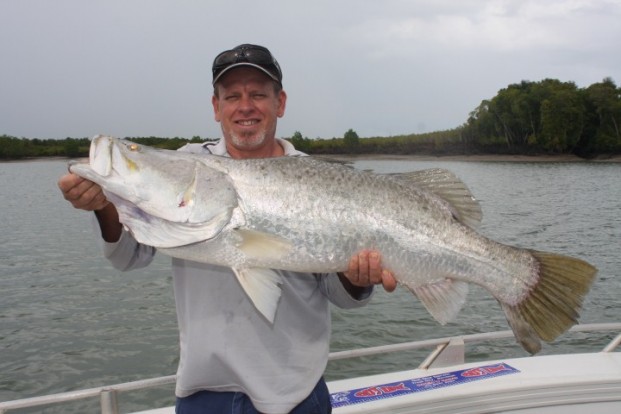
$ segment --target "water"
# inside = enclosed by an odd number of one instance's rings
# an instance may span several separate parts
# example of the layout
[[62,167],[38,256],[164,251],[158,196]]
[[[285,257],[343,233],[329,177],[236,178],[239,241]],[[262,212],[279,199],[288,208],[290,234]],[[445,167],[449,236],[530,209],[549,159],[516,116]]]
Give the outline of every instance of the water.
[[[0,210],[0,401],[79,389],[172,374],[176,368],[178,351],[176,321],[168,257],[160,255],[148,269],[123,274],[113,269],[100,254],[97,235],[93,230],[90,213],[73,210],[62,198],[56,186],[57,179],[67,169],[64,161],[0,163]],[[575,163],[427,162],[399,160],[356,161],[355,167],[383,172],[402,172],[431,167],[443,167],[452,170],[466,182],[481,203],[484,215],[481,233],[502,242],[577,256],[588,260],[599,268],[598,280],[586,300],[581,319],[584,323],[619,322],[621,289],[619,248],[621,237],[621,164]],[[438,325],[409,293],[400,289],[390,295],[379,289],[374,301],[365,308],[353,310],[334,310],[332,351],[430,338],[508,329],[498,304],[481,289],[471,289],[468,301],[456,321],[444,326]],[[411,352],[331,362],[325,375],[330,379],[416,367],[425,353]],[[166,388],[121,396],[121,410],[128,411],[173,403],[173,388]],[[586,333],[566,336],[551,345],[545,345],[543,352],[594,350],[611,338],[612,334],[604,333],[587,337]],[[511,339],[493,344],[468,347],[469,356],[474,359],[527,355]],[[94,412],[98,406],[96,401],[46,409],[45,413]]]

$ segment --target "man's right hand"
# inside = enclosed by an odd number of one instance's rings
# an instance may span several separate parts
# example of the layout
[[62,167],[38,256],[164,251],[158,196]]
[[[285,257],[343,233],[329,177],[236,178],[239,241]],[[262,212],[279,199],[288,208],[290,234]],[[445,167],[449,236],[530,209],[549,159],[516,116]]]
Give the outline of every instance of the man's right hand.
[[58,186],[62,193],[64,198],[72,204],[74,208],[90,211],[100,210],[108,206],[109,202],[106,198],[100,186],[91,181],[85,179],[72,173],[68,173],[60,178],[58,182]]
[[78,176],[72,173],[68,173],[60,178],[58,182],[58,186],[66,200],[70,202],[74,208],[90,211],[94,211],[100,227],[102,238],[108,242],[115,242],[119,240],[122,232],[122,226],[119,221],[118,213],[114,205],[107,200],[101,187],[95,183]]

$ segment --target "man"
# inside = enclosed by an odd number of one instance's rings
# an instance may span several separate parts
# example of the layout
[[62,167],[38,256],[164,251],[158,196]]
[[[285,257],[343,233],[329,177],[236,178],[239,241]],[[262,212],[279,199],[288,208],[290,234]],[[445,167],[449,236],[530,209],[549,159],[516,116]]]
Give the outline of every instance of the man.
[[[347,272],[340,274],[308,274],[280,271],[283,277],[282,292],[274,322],[270,323],[258,313],[241,288],[230,269],[173,258],[173,279],[180,335],[180,360],[177,375],[177,413],[331,413],[328,390],[322,376],[327,363],[330,333],[330,317],[329,302],[347,308],[362,306],[369,301],[373,285],[382,283],[387,291],[394,290],[396,283],[390,272],[383,270],[379,253],[371,251],[363,251],[351,259]],[[282,88],[282,71],[269,50],[260,46],[245,44],[221,53],[215,59],[212,67],[214,92],[212,102],[216,121],[221,124],[223,139],[214,144],[188,144],[179,150],[195,153],[213,154],[240,159],[303,155],[288,142],[275,137],[278,118],[284,115],[287,95]],[[106,200],[98,185],[68,173],[60,179],[59,186],[64,196],[74,207],[95,212],[104,242],[104,254],[117,269],[128,270],[149,265],[156,250],[137,243],[119,222],[115,207]]]

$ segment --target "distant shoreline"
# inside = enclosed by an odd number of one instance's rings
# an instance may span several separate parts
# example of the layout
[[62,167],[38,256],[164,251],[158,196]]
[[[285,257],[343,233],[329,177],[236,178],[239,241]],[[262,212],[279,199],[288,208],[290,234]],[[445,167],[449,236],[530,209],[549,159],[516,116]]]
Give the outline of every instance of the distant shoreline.
[[375,154],[362,154],[358,155],[338,154],[321,154],[316,157],[334,159],[342,161],[351,161],[375,159],[376,160],[400,160],[423,161],[446,161],[469,162],[586,162],[609,163],[621,163],[621,155],[599,156],[589,159],[581,158],[574,155],[515,155],[493,154],[459,155],[442,155],[438,156],[430,155],[417,155],[413,154],[407,155]]

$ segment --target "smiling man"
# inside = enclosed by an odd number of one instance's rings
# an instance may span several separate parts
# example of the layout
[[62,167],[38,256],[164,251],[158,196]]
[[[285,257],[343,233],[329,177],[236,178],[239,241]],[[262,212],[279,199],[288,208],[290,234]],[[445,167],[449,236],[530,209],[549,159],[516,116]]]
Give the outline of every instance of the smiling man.
[[[227,150],[231,157],[236,158],[280,156],[284,154],[283,148],[275,141],[277,119],[284,115],[287,97],[278,78],[270,80],[272,75],[258,70],[252,66],[241,66],[231,65],[234,70],[229,67],[222,70],[216,75],[212,100],[216,121],[220,122]],[[274,65],[273,69],[276,73],[280,73],[278,68]]]
[[[362,307],[369,301],[374,284],[383,284],[387,291],[395,290],[396,283],[390,272],[382,270],[380,254],[366,250],[351,258],[347,272],[335,274],[308,274],[286,271],[278,271],[282,277],[282,293],[273,323],[265,319],[252,304],[229,268],[174,258],[172,264],[174,289],[180,335],[180,352],[176,389],[178,414],[249,414],[264,413],[285,414],[330,413],[331,407],[327,387],[322,377],[328,358],[331,325],[329,302],[344,308]],[[292,143],[275,137],[278,118],[284,115],[287,96],[282,87],[282,71],[269,50],[260,46],[245,44],[219,54],[212,63],[214,94],[212,101],[216,121],[220,122],[223,138],[216,143],[188,144],[179,150],[199,154],[212,154],[240,159],[306,155],[294,149]],[[58,181],[64,196],[76,208],[94,211],[100,226],[104,253],[115,268],[125,271],[148,266],[156,253],[154,248],[140,244],[120,224],[115,206],[108,202],[97,184],[68,173]]]
[[[326,366],[329,347],[330,327],[329,302],[345,308],[362,306],[368,302],[373,284],[383,284],[386,290],[393,291],[397,283],[390,273],[382,270],[380,256],[376,252],[364,251],[351,259],[348,272],[344,274],[304,275],[302,280],[292,272],[283,272],[285,279],[279,312],[288,316],[276,320],[274,326],[270,327],[250,322],[251,326],[232,324],[225,326],[229,331],[224,337],[237,337],[241,343],[214,340],[213,336],[197,329],[196,324],[180,323],[182,336],[195,343],[194,349],[204,349],[201,359],[224,353],[224,343],[228,342],[226,365],[233,375],[228,378],[213,368],[213,363],[198,366],[193,363],[199,355],[182,354],[177,389],[179,414],[214,412],[204,410],[222,399],[227,411],[234,407],[251,407],[261,412],[326,413],[331,411],[327,389],[321,375]],[[240,159],[306,155],[294,148],[289,142],[276,137],[277,122],[285,113],[287,95],[283,89],[281,68],[268,49],[258,45],[244,44],[219,54],[214,60],[212,69],[214,93],[212,100],[215,120],[221,124],[223,138],[215,144],[189,144],[179,150],[197,153],[208,153]],[[191,318],[213,319],[214,310],[203,309]],[[256,343],[251,340],[252,335],[238,334],[249,330],[258,335]],[[204,298],[194,297],[191,306],[196,309]],[[243,316],[244,308],[238,308],[236,313]],[[218,296],[229,294],[221,290]],[[185,382],[190,376],[195,382]],[[201,290],[197,286],[192,292]],[[254,351],[248,353],[248,346]]]

